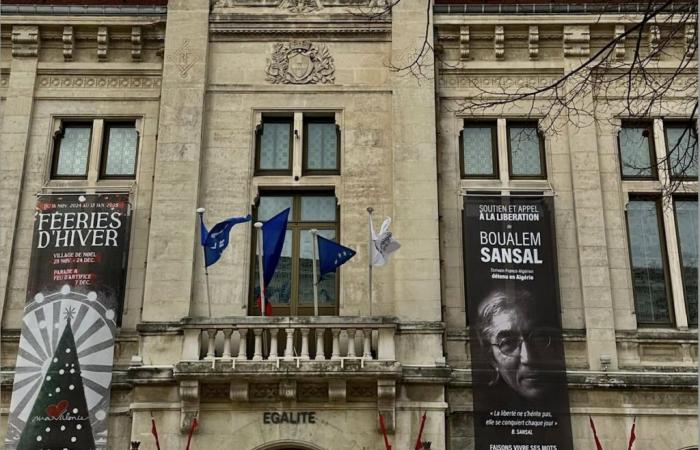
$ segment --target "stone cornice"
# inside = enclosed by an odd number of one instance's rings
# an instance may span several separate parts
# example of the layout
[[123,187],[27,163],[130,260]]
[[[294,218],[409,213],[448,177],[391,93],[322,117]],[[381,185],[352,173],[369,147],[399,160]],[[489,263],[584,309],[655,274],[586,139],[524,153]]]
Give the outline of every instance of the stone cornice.
[[384,20],[370,20],[364,17],[348,15],[330,15],[300,16],[289,14],[248,15],[232,14],[211,15],[210,26],[210,32],[213,36],[213,40],[235,39],[242,35],[253,35],[257,37],[269,37],[286,39],[290,36],[302,36],[306,37],[323,35],[325,40],[330,35],[341,35],[343,40],[388,40],[391,29],[391,22]]

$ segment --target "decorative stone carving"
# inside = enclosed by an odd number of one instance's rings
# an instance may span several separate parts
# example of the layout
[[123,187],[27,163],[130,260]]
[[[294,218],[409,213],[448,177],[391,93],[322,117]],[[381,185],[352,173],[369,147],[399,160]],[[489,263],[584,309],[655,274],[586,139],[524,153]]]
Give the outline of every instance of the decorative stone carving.
[[279,384],[279,395],[280,399],[289,401],[296,400],[297,384],[295,380],[282,380]]
[[590,53],[590,29],[588,25],[574,25],[564,27],[564,36],[563,43],[564,55],[565,57],[588,56]]
[[187,79],[188,73],[198,60],[198,58],[192,54],[190,47],[190,42],[188,39],[184,39],[170,60],[175,64],[179,71],[179,75],[182,80]]
[[71,75],[39,75],[37,78],[37,84],[39,88],[63,89],[73,89],[77,88],[90,89],[160,89],[161,81],[160,77],[150,76],[125,76],[127,75],[113,76]]
[[307,41],[292,41],[292,42],[275,44],[271,58],[268,62],[267,72],[267,80],[275,84],[332,84],[335,80],[335,69],[333,59],[324,43],[317,45]]
[[494,35],[494,50],[496,59],[504,59],[505,53],[505,35],[503,26],[495,26]]
[[619,60],[623,60],[626,52],[625,47],[625,36],[621,36],[625,33],[625,25],[615,25],[615,37],[617,41],[615,45],[615,58]]
[[659,54],[659,44],[661,36],[660,28],[656,25],[651,25],[649,32],[649,53],[651,59],[658,59],[660,55]]
[[539,29],[536,25],[534,26],[529,26],[528,35],[528,41],[529,59],[537,59],[539,55]]
[[199,382],[195,380],[187,380],[183,381],[180,381],[179,389],[181,409],[180,424],[180,431],[183,433],[189,432],[193,418],[198,417],[200,405],[199,388]]
[[142,59],[142,48],[143,44],[141,27],[136,26],[132,27],[131,36],[131,41],[132,45],[131,56],[133,60],[137,61]]
[[394,433],[395,429],[395,418],[396,384],[395,380],[383,380],[381,379],[377,381],[377,398],[378,414],[383,416],[388,433]]
[[463,61],[468,60],[470,56],[470,31],[469,26],[464,25],[460,27],[460,35],[459,39],[460,45],[460,59]]
[[65,26],[63,30],[62,38],[63,46],[63,56],[65,61],[69,61],[73,59],[74,43],[74,32],[72,26]]
[[347,392],[346,387],[347,385],[346,380],[330,380],[328,384],[328,397],[331,402],[344,402],[346,399],[346,394]]
[[38,52],[40,41],[39,30],[39,26],[32,26],[14,25],[12,28],[12,57],[34,57],[38,56]]
[[107,61],[109,41],[109,36],[108,27],[102,26],[98,27],[97,40],[97,53],[98,61],[102,62]]
[[227,400],[229,396],[229,385],[225,384],[203,384],[201,388],[201,399],[204,401],[208,400],[213,401],[218,401]]
[[357,382],[353,382],[348,384],[348,401],[374,401],[377,397],[377,386],[373,383],[362,382],[358,383]]
[[308,402],[313,401],[320,401],[324,402],[328,400],[329,394],[329,389],[327,383],[298,383],[297,388],[297,393],[298,401],[304,401]]
[[285,0],[281,2],[279,7],[290,11],[296,13],[304,13],[317,11],[323,8],[319,0]]
[[248,382],[244,381],[234,381],[230,383],[229,396],[231,401],[238,402],[247,402],[249,399],[249,386]]
[[280,389],[279,388],[278,383],[254,383],[249,385],[249,397],[251,401],[278,401]]

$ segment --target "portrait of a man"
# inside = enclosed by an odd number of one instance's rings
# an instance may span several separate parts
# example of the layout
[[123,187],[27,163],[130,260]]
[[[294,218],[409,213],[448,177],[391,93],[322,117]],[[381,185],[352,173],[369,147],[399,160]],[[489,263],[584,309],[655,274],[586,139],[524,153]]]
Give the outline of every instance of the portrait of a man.
[[554,326],[551,312],[538,309],[535,297],[528,290],[517,290],[508,294],[505,290],[495,290],[488,294],[479,305],[476,326],[478,339],[484,360],[488,366],[484,368],[487,376],[491,377],[488,383],[493,389],[499,391],[501,400],[520,400],[530,402],[545,402],[561,375],[561,340]]

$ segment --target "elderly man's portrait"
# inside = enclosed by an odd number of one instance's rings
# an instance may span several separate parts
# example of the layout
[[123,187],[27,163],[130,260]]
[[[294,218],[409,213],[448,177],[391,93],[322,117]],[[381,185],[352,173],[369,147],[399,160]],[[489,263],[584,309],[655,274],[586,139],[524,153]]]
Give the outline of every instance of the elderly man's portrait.
[[509,397],[508,387],[512,391],[511,396],[530,402],[543,402],[561,382],[562,369],[560,334],[554,326],[551,311],[543,311],[531,293],[525,290],[517,290],[510,292],[495,289],[482,300],[477,309],[476,330],[482,355],[489,367],[484,369],[490,378],[488,384],[501,393],[502,401]]

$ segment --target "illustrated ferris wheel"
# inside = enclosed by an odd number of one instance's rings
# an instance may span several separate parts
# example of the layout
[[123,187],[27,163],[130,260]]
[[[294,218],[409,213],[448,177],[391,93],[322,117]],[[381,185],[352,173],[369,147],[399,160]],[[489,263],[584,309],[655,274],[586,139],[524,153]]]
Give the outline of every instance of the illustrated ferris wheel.
[[97,448],[101,447],[103,439],[106,447],[107,420],[114,351],[114,339],[116,334],[115,311],[105,306],[94,290],[86,294],[72,290],[70,286],[64,285],[59,291],[50,293],[38,293],[25,309],[22,332],[20,340],[10,410],[10,418],[6,440],[10,445],[19,440],[52,360],[61,336],[67,324],[65,310],[75,311],[71,325],[79,360],[88,410]]

